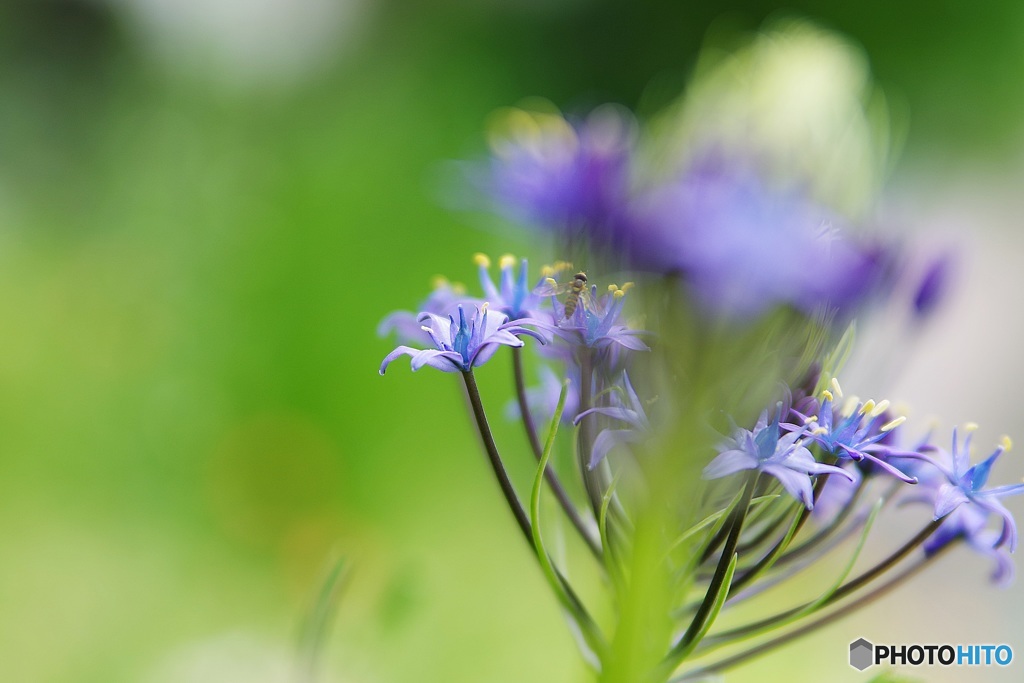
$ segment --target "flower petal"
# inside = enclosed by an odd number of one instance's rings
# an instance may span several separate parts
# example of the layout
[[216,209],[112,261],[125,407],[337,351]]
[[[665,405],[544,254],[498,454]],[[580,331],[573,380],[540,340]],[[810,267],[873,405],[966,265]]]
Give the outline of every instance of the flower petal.
[[726,450],[711,461],[702,471],[702,478],[708,480],[721,478],[745,470],[755,469],[758,465],[757,459],[744,450]]

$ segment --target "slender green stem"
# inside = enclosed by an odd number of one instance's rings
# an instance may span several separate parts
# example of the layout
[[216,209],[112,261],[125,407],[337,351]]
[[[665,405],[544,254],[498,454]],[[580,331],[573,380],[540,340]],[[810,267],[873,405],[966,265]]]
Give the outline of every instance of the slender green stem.
[[507,503],[514,516],[519,527],[529,545],[533,548],[533,537],[530,520],[517,495],[505,469],[489,426],[473,372],[469,370],[462,373],[468,395],[474,415],[490,464]]
[[730,514],[728,523],[722,528],[729,528],[728,536],[723,547],[716,571],[710,582],[704,598],[685,633],[669,654],[670,659],[688,651],[698,635],[707,631],[705,624],[715,605],[727,576],[731,578],[736,563],[735,552],[742,529],[743,521],[752,498],[758,477],[758,473],[754,472],[747,478],[742,495]]
[[[898,563],[924,542],[941,524],[944,518],[934,521],[925,526],[919,533],[893,553],[874,567],[839,587],[829,598],[817,606],[823,608],[835,603],[874,579]],[[745,626],[739,627],[717,635],[717,638],[728,639],[742,636],[750,632],[761,630],[771,625],[783,622],[804,610],[813,603],[807,603]]]
[[953,545],[949,544],[933,554],[922,559],[896,576],[864,595],[840,608],[787,633],[714,663],[688,672],[679,677],[672,679],[671,683],[680,683],[699,679],[735,666],[784,645],[801,636],[818,629],[843,617],[850,613],[867,605],[882,597],[921,571]]
[[[547,466],[544,471],[545,479],[566,515],[590,550],[599,560],[603,556],[600,541],[594,537],[592,530],[585,523],[552,467]],[[512,349],[513,367],[517,399],[523,425],[532,450],[538,463],[543,455],[543,448],[528,404],[524,376],[521,348],[515,347]]]

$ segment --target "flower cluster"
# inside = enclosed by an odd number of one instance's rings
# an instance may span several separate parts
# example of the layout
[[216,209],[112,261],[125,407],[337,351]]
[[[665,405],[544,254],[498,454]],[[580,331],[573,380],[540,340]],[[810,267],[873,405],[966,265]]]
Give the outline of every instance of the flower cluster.
[[[852,337],[852,321],[867,319],[869,304],[902,308],[908,320],[918,320],[939,305],[948,283],[949,257],[915,268],[895,245],[851,229],[852,220],[797,183],[778,181],[761,161],[709,144],[657,164],[648,150],[664,148],[633,117],[613,107],[580,119],[510,109],[492,139],[493,157],[475,167],[473,180],[501,213],[551,239],[536,241],[553,259],[531,279],[527,258],[501,257],[495,278],[490,257],[475,255],[481,288],[473,294],[442,280],[417,313],[401,312],[387,317],[379,329],[401,343],[383,358],[380,374],[400,356],[410,356],[413,371],[425,366],[462,376],[473,417],[503,496],[577,634],[586,657],[607,681],[683,681],[710,675],[763,653],[872,599],[960,544],[995,560],[994,580],[1010,581],[1017,526],[1000,498],[1024,492],[1024,484],[988,487],[993,464],[1011,445],[1007,438],[985,459],[971,464],[971,439],[954,432],[948,452],[928,434],[913,439],[913,425],[888,402],[845,397],[837,379]],[[826,556],[845,554],[849,565],[825,592],[780,611],[772,602],[765,617],[723,630],[716,623],[719,612],[738,602],[752,602],[768,587],[795,580]],[[592,585],[576,586],[545,546],[539,499],[549,491],[579,540],[560,562],[596,560],[617,611],[597,619]],[[510,347],[515,394],[512,413],[526,434],[520,447],[496,443],[475,372],[504,347]],[[931,518],[873,567],[854,577],[847,576],[880,514],[898,526],[913,506],[926,506]],[[537,462],[531,497],[504,467],[520,450]],[[578,475],[564,481],[550,459],[574,449]],[[727,659],[703,658],[723,645],[736,648]],[[542,379],[539,387],[528,387],[528,365]]]

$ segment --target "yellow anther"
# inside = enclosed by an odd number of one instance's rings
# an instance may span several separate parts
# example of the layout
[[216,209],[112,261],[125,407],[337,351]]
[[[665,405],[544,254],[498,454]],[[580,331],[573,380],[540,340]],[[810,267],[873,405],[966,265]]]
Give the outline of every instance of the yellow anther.
[[860,410],[860,414],[867,414],[871,413],[875,408],[875,403],[872,399],[868,399],[863,405]]
[[541,269],[541,275],[546,278],[550,278],[556,272],[554,267],[550,265],[544,265]]
[[828,390],[828,389],[824,389],[822,393],[823,398],[830,401],[834,401],[834,396],[831,391]]
[[890,400],[882,400],[876,405],[870,413],[871,417],[876,417],[882,414],[889,408],[890,404]]
[[811,434],[814,435],[824,435],[828,433],[827,429],[819,426],[813,430],[812,430]]
[[624,283],[621,288],[622,291],[625,292],[629,290],[635,286],[634,282],[629,281]]
[[1004,451],[1009,451],[1012,447],[1012,441],[1008,435],[1004,435],[1001,437],[1000,444]]
[[556,286],[557,282],[554,278],[550,277],[546,277],[544,282],[550,286]]
[[489,302],[485,302],[480,306],[480,310],[481,314],[482,314],[487,312],[489,307]]
[[841,413],[847,414],[851,413],[856,408],[860,401],[859,397],[855,395],[850,395],[852,396],[847,397],[842,407]]
[[811,415],[813,416],[806,417],[802,420],[805,424],[809,424],[817,421],[819,416],[815,415]]
[[831,382],[831,386],[834,394],[841,397],[843,392],[842,391],[837,378],[832,378]]
[[464,284],[460,282],[451,283],[451,289],[453,293],[460,296],[466,293],[466,288]]
[[964,425],[964,431],[969,433],[976,431],[979,427],[978,423],[974,422],[969,422]]
[[473,258],[474,262],[479,266],[485,268],[489,268],[491,264],[490,258],[486,255],[482,253],[476,253]]
[[612,294],[614,298],[619,299],[623,298],[625,294],[625,290],[620,289],[616,289]]
[[431,280],[432,289],[440,289],[444,287],[449,286],[449,282],[447,278],[441,275],[435,275]]
[[613,294],[619,289],[617,285],[615,284],[609,284],[608,287],[608,292],[613,293]]
[[499,263],[500,268],[503,269],[510,268],[514,266],[516,262],[515,256],[511,254],[505,254],[500,258]]
[[888,432],[894,429],[906,421],[906,416],[899,416],[882,426],[880,429],[881,432]]

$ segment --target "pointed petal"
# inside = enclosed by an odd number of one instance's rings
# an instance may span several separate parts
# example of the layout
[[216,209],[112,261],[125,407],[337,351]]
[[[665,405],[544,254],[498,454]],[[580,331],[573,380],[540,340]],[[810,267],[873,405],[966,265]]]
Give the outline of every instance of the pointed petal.
[[460,354],[450,351],[443,351],[432,349],[429,349],[418,352],[411,360],[411,367],[414,372],[425,366],[429,366],[444,372],[456,372],[462,370],[462,359]]
[[948,484],[943,484],[939,489],[936,495],[935,501],[934,518],[939,519],[950,513],[960,505],[968,501],[967,497],[959,487]]
[[594,443],[588,464],[588,469],[592,469],[600,463],[615,446],[624,443],[634,443],[641,440],[642,435],[633,430],[618,430],[606,429],[599,433]]
[[769,465],[761,469],[766,474],[775,477],[792,496],[803,503],[808,510],[813,509],[813,491],[810,478],[807,474],[789,469],[780,465]]
[[384,375],[387,368],[394,360],[403,355],[414,356],[420,352],[420,350],[407,346],[401,345],[397,347],[384,358],[379,369],[379,374]]
[[702,471],[702,478],[707,480],[720,478],[740,471],[754,469],[758,466],[758,460],[743,450],[728,450],[721,453],[710,462]]

